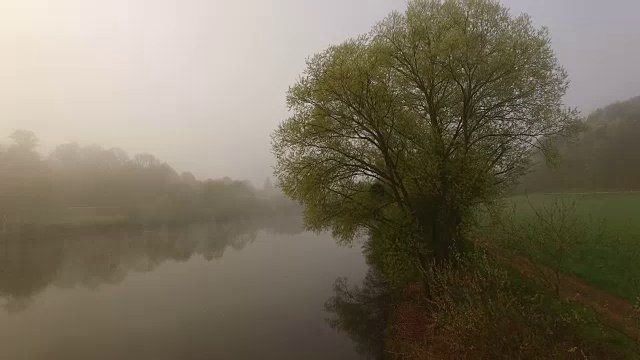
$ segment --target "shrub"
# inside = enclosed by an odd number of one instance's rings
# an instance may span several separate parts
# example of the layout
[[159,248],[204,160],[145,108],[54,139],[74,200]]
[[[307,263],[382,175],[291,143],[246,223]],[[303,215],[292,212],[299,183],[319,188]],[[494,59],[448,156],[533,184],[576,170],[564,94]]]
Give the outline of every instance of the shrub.
[[458,261],[455,266],[446,264],[431,268],[426,275],[430,279],[431,295],[429,299],[424,298],[421,291],[411,289],[406,301],[396,305],[393,318],[390,323],[390,333],[389,352],[399,359],[585,359],[589,358],[608,359],[624,358],[616,350],[608,346],[587,340],[582,333],[584,321],[583,313],[574,307],[541,293],[528,291],[514,284],[507,271],[484,255],[476,254]]

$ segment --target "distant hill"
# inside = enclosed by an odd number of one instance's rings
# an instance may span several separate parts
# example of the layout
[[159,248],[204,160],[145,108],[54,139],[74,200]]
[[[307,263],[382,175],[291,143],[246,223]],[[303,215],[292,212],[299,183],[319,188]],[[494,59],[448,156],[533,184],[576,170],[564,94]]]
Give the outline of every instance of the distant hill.
[[640,190],[640,96],[628,100],[611,104],[590,114],[586,119],[587,129],[579,138],[576,143],[562,145],[560,151],[562,158],[560,164],[552,168],[541,162],[535,165],[531,172],[522,178],[518,191],[532,193],[543,192],[590,191],[613,191]]

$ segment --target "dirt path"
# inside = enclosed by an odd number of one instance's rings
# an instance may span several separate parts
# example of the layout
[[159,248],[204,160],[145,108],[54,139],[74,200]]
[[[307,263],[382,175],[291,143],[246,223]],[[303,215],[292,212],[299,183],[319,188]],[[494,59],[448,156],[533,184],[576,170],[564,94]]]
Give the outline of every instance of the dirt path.
[[506,254],[502,251],[482,246],[493,255],[526,278],[555,291],[555,285],[559,284],[559,295],[566,299],[576,301],[594,311],[602,324],[620,332],[635,340],[640,338],[640,310],[636,309],[629,301],[594,287],[577,277],[564,274],[557,275],[551,268],[535,263],[525,256]]

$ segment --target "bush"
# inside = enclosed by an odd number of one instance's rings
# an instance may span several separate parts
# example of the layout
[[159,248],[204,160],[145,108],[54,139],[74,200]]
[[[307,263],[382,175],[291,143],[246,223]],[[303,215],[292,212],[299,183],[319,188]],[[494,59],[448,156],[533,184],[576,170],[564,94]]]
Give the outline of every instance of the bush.
[[514,285],[507,271],[484,255],[476,255],[458,261],[455,266],[447,264],[431,268],[426,274],[431,288],[429,299],[424,297],[418,286],[408,288],[405,301],[397,305],[390,326],[390,336],[389,351],[399,359],[584,359],[588,358],[609,359],[624,358],[614,348],[585,339],[582,330],[585,320],[581,311],[561,301],[537,292],[531,292]]

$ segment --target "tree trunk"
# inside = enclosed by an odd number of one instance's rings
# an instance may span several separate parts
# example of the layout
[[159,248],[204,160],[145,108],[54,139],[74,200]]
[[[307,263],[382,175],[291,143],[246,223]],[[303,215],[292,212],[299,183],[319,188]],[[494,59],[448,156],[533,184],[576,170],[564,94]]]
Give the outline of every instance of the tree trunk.
[[444,200],[434,218],[433,234],[434,248],[434,257],[437,262],[449,261],[452,257],[456,244],[456,239],[458,234],[461,221],[459,213],[456,209],[447,204]]
[[1,230],[2,234],[6,234],[7,232],[7,217],[6,213],[2,213],[1,218]]
[[450,260],[453,254],[456,240],[461,222],[461,218],[458,211],[441,198],[422,202],[416,209],[416,221],[418,226],[419,236],[422,241],[426,243],[431,253],[425,261],[430,263],[433,261],[440,262]]

